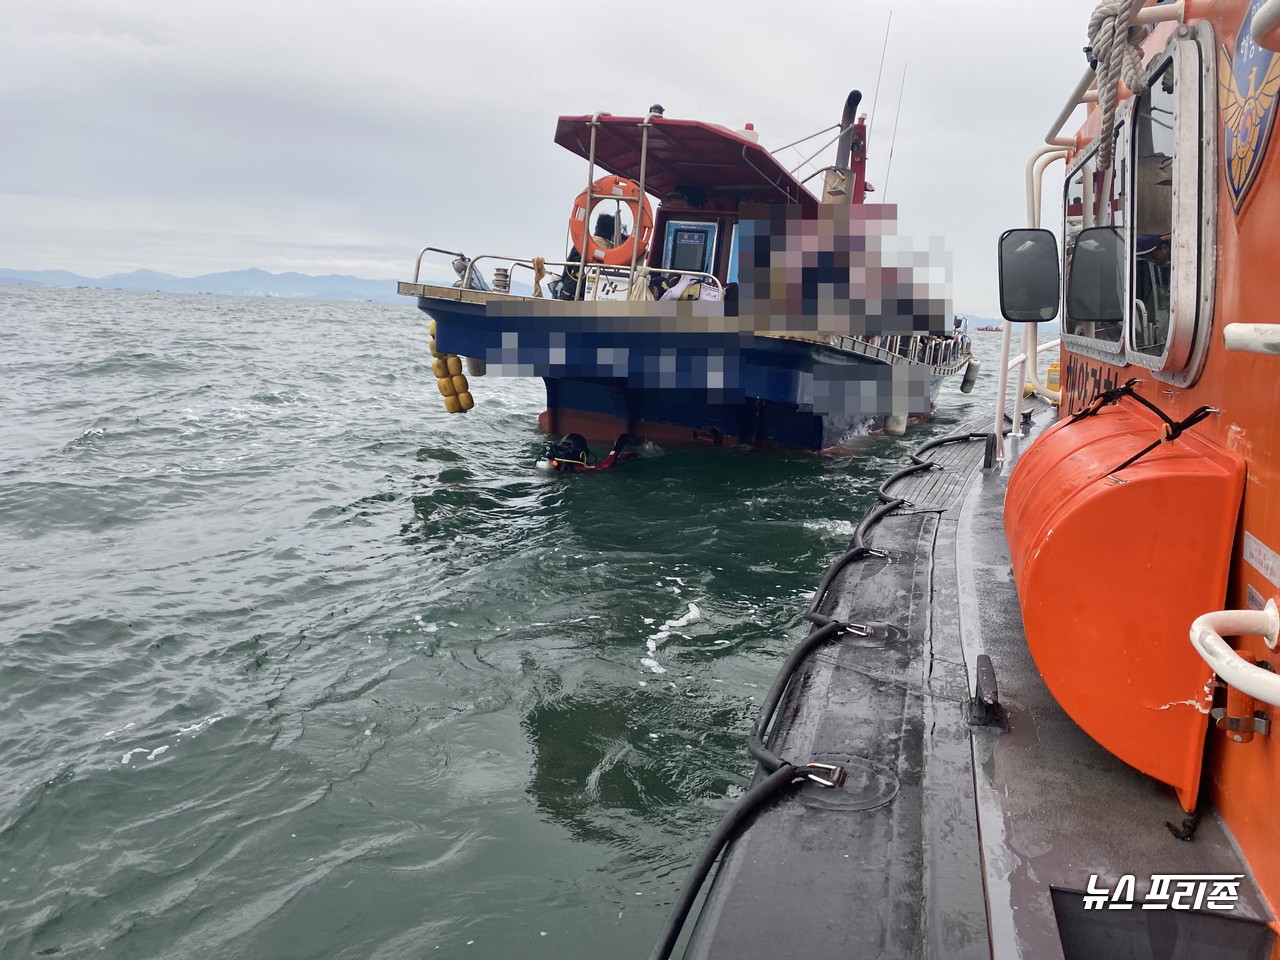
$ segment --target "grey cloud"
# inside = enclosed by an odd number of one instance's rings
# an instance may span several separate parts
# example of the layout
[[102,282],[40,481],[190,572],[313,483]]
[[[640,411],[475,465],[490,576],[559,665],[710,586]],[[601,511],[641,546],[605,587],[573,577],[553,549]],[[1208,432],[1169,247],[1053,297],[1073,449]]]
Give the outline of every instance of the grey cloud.
[[[22,4],[0,29],[0,61],[15,65],[0,82],[0,126],[20,133],[0,153],[0,266],[61,267],[97,274],[143,267],[196,274],[243,267],[403,277],[423,243],[481,252],[559,256],[570,204],[586,180],[585,165],[551,143],[556,115],[604,110],[627,115],[660,101],[671,116],[703,119],[735,128],[754,121],[766,146],[777,146],[835,122],[846,90],[861,87],[872,101],[889,2],[814,2],[782,9],[763,0],[650,3],[639,18],[631,5],[598,3],[584,25],[570,5],[516,3],[245,3],[55,2]],[[957,308],[994,313],[994,244],[1001,229],[1023,223],[1023,165],[1084,66],[1079,51],[1092,2],[1044,3],[977,0],[967,4],[896,4],[871,145],[871,181],[883,185],[892,150],[887,192],[873,198],[899,204],[904,235],[945,237],[954,257]],[[895,141],[890,141],[904,63],[907,81]]]

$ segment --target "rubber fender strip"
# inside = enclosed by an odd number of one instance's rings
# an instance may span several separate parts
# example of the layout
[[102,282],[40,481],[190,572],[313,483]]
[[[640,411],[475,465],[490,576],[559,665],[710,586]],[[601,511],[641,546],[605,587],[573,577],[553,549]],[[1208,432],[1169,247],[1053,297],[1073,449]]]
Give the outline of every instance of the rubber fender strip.
[[788,763],[772,753],[763,743],[778,706],[795,672],[812,651],[839,635],[847,625],[835,620],[814,630],[793,649],[780,668],[763,702],[748,740],[748,750],[764,769],[772,773]]
[[720,853],[740,828],[748,822],[758,810],[798,779],[805,779],[801,770],[789,764],[784,764],[741,797],[719,823],[701,852],[675,902],[649,960],[669,960],[689,913],[700,890]]
[[867,556],[883,556],[865,545],[865,539],[870,530],[886,515],[901,506],[908,503],[904,498],[894,497],[887,491],[891,485],[907,476],[926,469],[941,469],[940,464],[923,458],[922,454],[950,443],[972,442],[978,440],[987,441],[992,434],[983,432],[950,435],[934,440],[923,445],[910,455],[912,463],[888,478],[877,490],[877,497],[880,503],[865,514],[855,530],[849,549],[829,566],[820,581],[806,615],[812,620],[839,572],[850,563]]
[[939,465],[921,458],[920,454],[948,443],[990,439],[990,433],[969,433],[940,438],[924,445],[911,455],[913,463],[886,481],[876,493],[880,503],[868,510],[855,529],[849,549],[829,566],[820,583],[806,616],[816,627],[793,650],[780,669],[763,702],[748,742],[748,749],[768,775],[740,798],[720,822],[697,858],[674,904],[649,960],[669,960],[700,890],[720,854],[734,836],[758,810],[797,780],[811,780],[832,787],[843,781],[844,771],[839,769],[835,785],[776,755],[763,743],[777,709],[796,670],[814,650],[846,631],[857,630],[865,635],[888,624],[849,624],[818,613],[817,609],[837,574],[850,563],[867,556],[885,556],[881,552],[865,546],[865,537],[875,524],[908,501],[892,497],[884,490],[893,479]]
[[[854,533],[854,545],[832,563],[824,574],[816,591],[806,616],[815,614],[835,578],[845,566],[866,556],[877,556],[882,555],[861,543],[865,530],[861,523]],[[895,508],[899,504],[895,503],[888,509],[882,509],[881,516]],[[867,522],[865,516],[863,523]]]

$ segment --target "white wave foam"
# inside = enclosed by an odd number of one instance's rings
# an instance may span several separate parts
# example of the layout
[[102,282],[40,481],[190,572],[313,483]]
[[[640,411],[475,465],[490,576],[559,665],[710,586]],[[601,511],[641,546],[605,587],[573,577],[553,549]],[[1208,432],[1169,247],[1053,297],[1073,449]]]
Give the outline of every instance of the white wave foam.
[[[687,612],[680,617],[671,619],[661,625],[656,632],[646,638],[646,649],[649,656],[641,659],[641,664],[656,673],[666,672],[664,668],[657,662],[656,657],[659,645],[669,638],[675,627],[685,626],[701,618],[702,614],[696,603],[689,601]],[[653,623],[652,619],[644,618],[646,623]]]
[[215,714],[204,718],[192,725],[185,727],[179,726],[178,731],[179,736],[195,734],[217,722],[225,718],[224,716]]

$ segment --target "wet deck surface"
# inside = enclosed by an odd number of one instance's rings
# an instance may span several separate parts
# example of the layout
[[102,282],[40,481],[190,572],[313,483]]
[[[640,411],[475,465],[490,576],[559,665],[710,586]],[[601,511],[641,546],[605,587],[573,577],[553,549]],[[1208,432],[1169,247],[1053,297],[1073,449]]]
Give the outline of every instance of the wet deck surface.
[[[1034,958],[1251,956],[1246,940],[1263,941],[1268,912],[1256,890],[1247,882],[1229,920],[1219,912],[1194,930],[1186,912],[1130,913],[1095,911],[1074,918],[1104,937],[1103,944],[1061,940],[1051,888],[1058,888],[1059,911],[1075,910],[1092,873],[1110,888],[1124,873],[1135,876],[1140,900],[1153,873],[1248,874],[1220,821],[1205,816],[1192,842],[1177,841],[1163,824],[1185,817],[1171,789],[1130,769],[1097,745],[1065,715],[1047,691],[1027,650],[1002,525],[1004,486],[1019,443],[1003,468],[983,470],[984,443],[976,441],[946,445],[925,455],[944,466],[905,477],[888,491],[911,501],[872,529],[867,544],[888,554],[857,561],[840,573],[820,610],[848,622],[884,621],[891,628],[867,639],[847,635],[814,655],[792,684],[775,724],[773,750],[792,762],[826,761],[846,766],[850,779],[839,791],[806,784],[762,813],[726,853],[684,956],[694,958],[783,957],[813,953],[843,957]],[[1009,728],[970,726],[965,710],[979,653],[992,657]],[[1116,925],[1132,915],[1172,952],[1155,952]],[[1049,409],[1036,413],[1037,430],[1052,422]]]

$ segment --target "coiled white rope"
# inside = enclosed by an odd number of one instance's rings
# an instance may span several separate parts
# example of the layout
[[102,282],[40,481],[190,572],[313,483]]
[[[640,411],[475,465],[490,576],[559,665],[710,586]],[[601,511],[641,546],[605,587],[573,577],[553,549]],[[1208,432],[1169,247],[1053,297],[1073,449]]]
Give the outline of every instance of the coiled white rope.
[[1095,62],[1099,103],[1102,111],[1098,165],[1100,170],[1109,169],[1113,159],[1115,111],[1118,94],[1118,80],[1122,79],[1130,91],[1137,94],[1147,91],[1147,81],[1142,65],[1140,43],[1147,30],[1132,21],[1143,0],[1106,0],[1095,9],[1089,23],[1090,50]]

